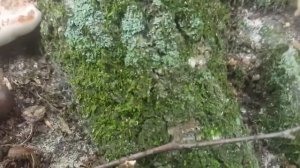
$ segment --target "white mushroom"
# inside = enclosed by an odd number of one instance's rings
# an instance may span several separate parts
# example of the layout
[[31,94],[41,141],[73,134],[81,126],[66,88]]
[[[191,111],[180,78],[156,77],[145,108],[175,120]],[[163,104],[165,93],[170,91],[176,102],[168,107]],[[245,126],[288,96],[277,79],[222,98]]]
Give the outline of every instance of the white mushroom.
[[30,1],[32,0],[0,0],[0,46],[3,46],[15,40],[19,37],[27,34],[33,31],[40,24],[42,16],[41,12],[37,9],[36,4],[37,3]]

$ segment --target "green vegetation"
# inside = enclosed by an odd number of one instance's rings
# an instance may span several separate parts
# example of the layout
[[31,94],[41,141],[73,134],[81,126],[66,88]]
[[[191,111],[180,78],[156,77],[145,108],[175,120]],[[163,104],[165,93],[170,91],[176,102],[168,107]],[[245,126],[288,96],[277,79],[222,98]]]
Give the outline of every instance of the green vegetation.
[[[297,50],[290,48],[286,45],[280,45],[276,48],[267,50],[261,53],[264,57],[264,62],[265,66],[263,67],[262,72],[264,72],[262,76],[263,78],[261,85],[267,96],[266,103],[261,115],[257,116],[257,123],[260,127],[261,131],[266,132],[271,132],[275,131],[282,130],[296,126],[296,124],[300,122],[300,118],[299,111],[300,107],[299,96],[299,75],[300,70],[299,63],[299,56]],[[300,165],[300,157],[299,153],[300,147],[299,141],[300,139],[299,135],[295,141],[285,140],[273,140],[269,141],[269,145],[272,150],[289,160],[295,164]]]
[[[259,101],[263,102],[262,105],[262,110],[252,117],[254,117],[253,124],[254,122],[258,132],[272,132],[286,129],[294,126],[300,122],[299,108],[300,110],[299,101],[299,75],[300,70],[299,65],[299,55],[297,50],[290,47],[291,40],[284,30],[277,27],[273,27],[266,24],[260,28],[259,34],[261,37],[263,42],[261,49],[256,49],[256,56],[262,60],[261,67],[256,71],[260,73],[261,77],[258,84],[253,84],[251,88],[253,93],[255,94],[259,93]],[[268,149],[270,149],[285,161],[287,159],[292,163],[299,166],[300,162],[299,151],[300,151],[299,142],[299,137],[294,141],[282,139],[267,140]],[[252,42],[251,40],[245,40],[244,42],[249,43],[244,46],[250,46]],[[246,27],[248,25],[241,25]]]
[[[168,133],[168,128],[193,119],[199,121],[201,129],[196,137],[203,140],[240,136],[248,134],[240,118],[238,105],[231,93],[231,88],[227,85],[226,68],[223,56],[226,49],[226,39],[224,33],[229,22],[229,10],[217,0],[180,0],[176,1],[164,0],[145,1],[129,0],[118,1],[106,0],[77,0],[71,8],[72,15],[67,18],[67,12],[62,9],[62,5],[56,2],[40,2],[40,6],[44,11],[47,21],[43,22],[42,29],[45,50],[63,64],[63,66],[70,76],[77,100],[81,107],[82,114],[90,120],[93,139],[103,151],[104,156],[110,160],[132,153],[169,142],[173,139]],[[191,150],[161,154],[143,159],[138,163],[144,167],[258,167],[250,142],[195,150]],[[190,57],[201,58],[206,64],[197,69],[192,68],[187,64]],[[65,31],[62,36],[57,30]]]

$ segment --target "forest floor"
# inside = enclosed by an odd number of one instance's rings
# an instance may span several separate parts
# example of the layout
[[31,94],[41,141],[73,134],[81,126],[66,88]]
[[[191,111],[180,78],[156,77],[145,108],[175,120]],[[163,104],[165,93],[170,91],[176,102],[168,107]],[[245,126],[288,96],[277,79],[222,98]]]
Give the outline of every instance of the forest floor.
[[[37,51],[38,45],[34,40],[40,40],[38,30],[4,47],[0,47],[0,53],[1,67],[12,88],[11,92],[14,94],[16,103],[14,111],[17,114],[8,120],[0,123],[0,167],[32,167],[33,163],[37,167],[49,167],[53,168],[76,167],[76,168],[84,166],[86,167],[92,163],[98,164],[99,158],[97,155],[97,148],[92,145],[90,136],[88,134],[86,122],[75,113],[74,106],[72,100],[72,93],[66,76],[60,69],[51,59]],[[33,118],[35,117],[40,118],[37,122],[28,122],[28,118]],[[30,107],[38,107],[36,110]]]
[[[4,70],[4,75],[10,83],[17,103],[15,110],[18,114],[7,121],[0,123],[0,167],[30,167],[29,164],[34,164],[43,167],[59,168],[87,166],[93,163],[102,162],[97,155],[96,147],[92,143],[88,131],[86,121],[77,114],[70,111],[74,108],[72,98],[72,92],[66,76],[57,65],[44,55],[39,52],[27,54],[23,49],[22,45],[18,44],[12,44],[0,51],[0,55],[1,65]],[[228,61],[229,66],[241,66],[248,74],[249,79],[246,79],[249,83],[244,89],[235,91],[238,98],[241,104],[241,112],[253,133],[257,133],[255,129],[255,123],[251,123],[251,116],[259,113],[260,109],[259,97],[255,97],[252,93],[254,88],[253,79],[259,80],[259,72],[256,71],[259,64],[259,59],[252,51],[246,50],[240,50],[239,52],[229,53]],[[271,25],[276,29],[286,32],[286,36],[290,39],[300,40],[299,32],[300,28],[300,18],[293,17],[294,9],[284,9],[286,10],[265,13],[243,9],[238,11],[238,18],[247,22],[258,29],[263,25]],[[33,123],[33,130],[22,114],[30,107],[36,105],[46,108],[45,115],[38,121]],[[261,144],[257,148],[262,161],[262,167],[279,167],[277,157],[270,152]],[[254,29],[252,36],[254,47],[259,47],[261,42]],[[27,36],[27,40],[23,40],[22,44],[26,43],[30,45],[31,50],[35,45],[29,42]],[[9,149],[15,149],[14,153],[7,153]],[[31,134],[33,135],[28,141],[22,144]],[[36,157],[42,158],[40,163],[38,163]],[[41,152],[39,153],[31,152],[35,149]],[[243,34],[243,30],[237,30],[241,35]],[[231,78],[231,83],[235,83],[234,78]]]

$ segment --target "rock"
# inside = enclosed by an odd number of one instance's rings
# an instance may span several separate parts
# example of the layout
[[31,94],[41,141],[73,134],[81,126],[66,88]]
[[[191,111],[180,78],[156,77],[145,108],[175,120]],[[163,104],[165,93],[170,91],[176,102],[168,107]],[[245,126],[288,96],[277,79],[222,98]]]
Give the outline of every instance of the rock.
[[252,76],[252,81],[256,81],[260,80],[260,74],[256,74]]

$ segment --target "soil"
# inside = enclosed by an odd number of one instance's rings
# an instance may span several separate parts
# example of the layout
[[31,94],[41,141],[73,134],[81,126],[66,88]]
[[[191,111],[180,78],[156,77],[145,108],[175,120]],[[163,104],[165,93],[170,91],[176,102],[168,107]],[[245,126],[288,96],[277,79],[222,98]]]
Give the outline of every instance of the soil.
[[[0,47],[0,66],[4,71],[4,75],[8,80],[12,87],[11,93],[14,93],[16,105],[13,112],[14,116],[7,120],[0,123],[0,167],[24,167],[22,168],[31,167],[59,168],[72,167],[89,167],[95,164],[99,164],[99,158],[97,154],[96,147],[91,143],[91,139],[87,130],[86,121],[79,116],[75,111],[76,105],[72,99],[73,96],[65,74],[61,70],[51,59],[39,50],[40,38],[38,27],[35,31],[5,46]],[[45,113],[38,121],[30,122],[22,115],[25,109],[35,105],[46,108]]]

